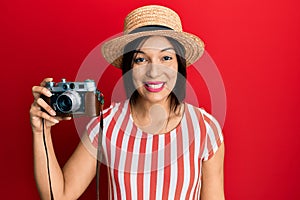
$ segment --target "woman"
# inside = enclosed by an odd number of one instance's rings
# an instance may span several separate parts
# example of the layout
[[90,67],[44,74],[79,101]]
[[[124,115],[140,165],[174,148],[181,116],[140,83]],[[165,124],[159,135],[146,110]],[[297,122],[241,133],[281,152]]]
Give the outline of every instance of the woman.
[[[173,11],[163,6],[144,6],[133,11],[125,18],[124,35],[106,42],[103,46],[102,51],[103,56],[113,65],[122,69],[128,100],[118,103],[114,103],[104,111],[103,120],[104,127],[99,141],[99,118],[93,119],[87,126],[86,135],[62,170],[57,162],[51,140],[51,127],[60,121],[68,118],[62,118],[55,116],[55,111],[40,98],[41,94],[51,96],[50,92],[44,87],[47,81],[52,81],[51,77],[45,80],[39,85],[32,88],[35,99],[30,111],[34,142],[34,157],[36,182],[42,198],[49,198],[50,188],[53,192],[54,199],[76,199],[82,194],[96,174],[96,167],[97,159],[88,149],[97,149],[100,140],[100,148],[102,152],[101,162],[105,162],[108,167],[110,196],[114,199],[189,199],[219,200],[224,199],[223,174],[224,145],[220,126],[212,116],[203,110],[184,102],[185,94],[186,67],[196,61],[203,53],[203,43],[198,37],[182,31],[180,17]],[[50,165],[46,167],[47,159],[44,152],[42,119],[45,120],[45,138]],[[51,173],[49,179],[47,175],[47,167]]]

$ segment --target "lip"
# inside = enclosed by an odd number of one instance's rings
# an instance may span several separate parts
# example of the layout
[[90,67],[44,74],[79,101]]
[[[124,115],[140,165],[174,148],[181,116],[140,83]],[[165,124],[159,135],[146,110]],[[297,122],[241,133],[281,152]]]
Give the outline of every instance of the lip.
[[165,83],[166,82],[157,81],[153,82],[153,81],[151,82],[144,82],[144,86],[147,91],[152,92],[159,92],[163,90]]

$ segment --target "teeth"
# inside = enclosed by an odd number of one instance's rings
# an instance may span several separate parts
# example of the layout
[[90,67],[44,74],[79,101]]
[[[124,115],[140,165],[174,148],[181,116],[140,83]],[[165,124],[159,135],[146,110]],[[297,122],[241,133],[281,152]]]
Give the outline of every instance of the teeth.
[[163,85],[163,83],[159,84],[147,84],[147,86],[153,89],[157,89],[162,87]]

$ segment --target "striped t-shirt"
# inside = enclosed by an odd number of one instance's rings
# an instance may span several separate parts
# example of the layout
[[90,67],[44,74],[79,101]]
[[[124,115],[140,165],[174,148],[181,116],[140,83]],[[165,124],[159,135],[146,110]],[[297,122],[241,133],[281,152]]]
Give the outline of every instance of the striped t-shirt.
[[[131,116],[130,111],[129,100],[121,103],[113,103],[104,113],[102,144],[106,164],[109,170],[109,195],[110,199],[138,199],[142,200],[153,199],[168,199],[172,200],[177,199],[199,199],[201,184],[201,164],[203,160],[207,160],[214,155],[223,140],[221,128],[216,120],[204,110],[185,103],[185,110],[181,121],[176,128],[169,132],[164,134],[149,134],[144,132],[135,125]],[[95,118],[88,124],[87,129],[88,135],[94,146],[98,146],[99,118]]]

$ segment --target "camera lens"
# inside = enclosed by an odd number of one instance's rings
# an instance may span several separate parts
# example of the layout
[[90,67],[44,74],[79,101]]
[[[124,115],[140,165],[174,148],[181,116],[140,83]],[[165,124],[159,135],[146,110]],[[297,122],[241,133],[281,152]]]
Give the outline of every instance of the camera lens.
[[57,99],[56,103],[57,107],[61,112],[65,113],[69,113],[74,112],[80,108],[81,103],[81,99],[79,94],[75,91],[67,91],[63,93],[62,93]]
[[58,100],[57,98],[57,104],[61,111],[68,112],[72,109],[72,101],[69,97],[65,95],[61,95],[59,98]]

